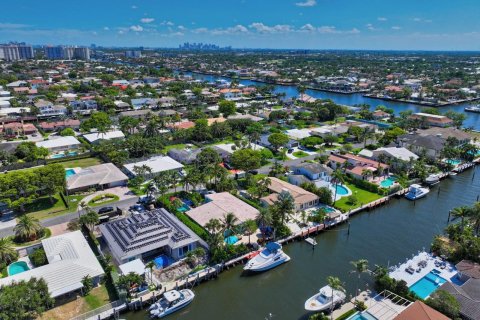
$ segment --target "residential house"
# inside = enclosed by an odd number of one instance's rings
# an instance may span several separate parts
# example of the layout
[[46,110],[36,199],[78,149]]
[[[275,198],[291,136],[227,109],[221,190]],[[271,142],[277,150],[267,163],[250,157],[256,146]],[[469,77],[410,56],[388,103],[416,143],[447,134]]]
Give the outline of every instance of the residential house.
[[96,144],[106,140],[124,139],[126,137],[125,136],[122,131],[118,130],[111,130],[113,131],[103,132],[97,132],[86,134],[83,135],[83,139],[84,138],[91,144]]
[[67,171],[67,190],[70,192],[75,192],[93,188],[98,189],[103,189],[126,185],[128,181],[128,177],[119,169],[111,163],[106,163],[83,168],[68,169],[74,172],[70,176]]
[[308,179],[313,181],[318,180],[330,181],[331,177],[330,176],[333,171],[332,169],[324,165],[319,163],[314,163],[305,162],[290,166],[292,171],[293,169],[294,174],[306,176]]
[[51,122],[43,122],[39,123],[39,127],[45,132],[60,131],[66,128],[70,128],[74,130],[78,130],[80,127],[80,120],[74,119],[68,119],[64,120]]
[[427,125],[432,126],[445,127],[453,125],[453,120],[445,116],[440,115],[436,115],[424,113],[415,113],[409,116],[410,119],[424,121]]
[[133,109],[137,110],[140,109],[149,108],[147,109],[155,108],[157,105],[157,99],[147,98],[139,98],[135,99],[131,99],[131,102]]
[[265,205],[273,205],[278,199],[279,194],[283,192],[287,192],[293,197],[296,211],[300,211],[306,209],[316,206],[319,202],[319,197],[314,194],[303,189],[299,187],[274,177],[270,177],[271,184],[267,187],[272,193],[270,195],[260,198],[261,202]]
[[137,174],[135,171],[135,167],[139,167],[146,166],[151,169],[151,174],[147,174],[144,178],[150,178],[156,174],[161,172],[174,171],[181,172],[183,168],[182,164],[173,159],[168,156],[158,156],[145,160],[127,164],[124,165],[124,170],[127,174],[127,175],[134,178]]
[[67,114],[67,108],[63,105],[55,105],[52,103],[48,101],[44,100],[39,100],[33,104],[39,109],[39,112],[38,117],[44,117],[42,118],[50,117],[54,117],[63,116]]
[[75,137],[71,136],[66,136],[64,137],[60,137],[53,139],[46,140],[44,141],[36,142],[36,146],[39,147],[43,147],[49,150],[50,153],[60,152],[65,151],[69,151],[76,150],[80,148],[81,144]]
[[[261,146],[271,149],[273,149],[272,145],[271,144],[268,140],[270,134],[262,134],[259,141],[256,142]],[[290,138],[286,145],[286,148],[291,149],[289,148],[294,148],[299,146],[299,142],[298,141]]]
[[383,147],[372,151],[372,158],[375,160],[379,160],[380,158],[384,158],[390,160],[398,160],[406,162],[408,162],[412,160],[417,160],[419,157],[414,153],[407,149],[403,147]]
[[191,164],[196,161],[196,158],[198,154],[203,150],[201,149],[183,148],[185,149],[170,149],[167,153],[168,156],[177,161],[183,164]]
[[91,114],[92,112],[97,110],[98,106],[96,101],[94,100],[76,100],[70,102],[70,106],[72,107],[72,111],[74,114],[77,113],[83,115]]
[[0,128],[0,132],[2,135],[9,136],[18,136],[27,135],[38,134],[38,130],[37,129],[33,124],[29,123],[13,122],[9,122],[11,123],[6,123],[1,126]]
[[207,246],[199,237],[172,214],[162,208],[134,214],[128,217],[120,219],[100,225],[99,228],[102,235],[109,248],[114,259],[120,264],[139,259],[158,256],[163,253],[177,259],[183,258],[188,252],[193,250],[200,245]]
[[390,118],[390,114],[382,110],[377,110],[372,113],[373,120],[379,120],[387,118]]
[[117,111],[126,110],[130,109],[131,107],[129,103],[119,100],[114,100],[115,108]]
[[427,305],[423,301],[418,300],[408,306],[408,307],[395,317],[394,316],[393,320],[450,320],[450,318],[436,310]]
[[18,282],[23,280],[27,281],[33,278],[44,279],[47,285],[51,298],[59,298],[71,293],[75,292],[79,293],[83,287],[83,279],[87,276],[92,279],[94,286],[98,285],[104,274],[104,271],[81,231],[75,231],[41,240],[41,246],[45,252],[48,262],[46,265],[38,267],[0,279],[0,286],[9,285],[14,282]]
[[338,169],[342,167],[345,169],[345,172],[350,174],[357,179],[361,179],[370,178],[365,176],[365,171],[367,170],[374,174],[380,170],[382,171],[382,174],[388,174],[389,165],[373,160],[347,153],[348,154],[331,154],[329,157],[329,165],[333,170]]
[[421,136],[437,136],[443,138],[443,139],[454,138],[458,140],[458,145],[466,144],[471,142],[474,137],[471,133],[462,130],[454,127],[449,127],[445,128],[439,127],[433,127],[421,130],[417,130],[416,133]]
[[415,134],[408,134],[397,137],[397,143],[400,147],[404,147],[416,154],[420,156],[424,155],[425,156],[431,159],[436,159],[440,158],[442,149],[443,150],[446,140],[440,136],[435,135],[431,135],[423,136]]
[[259,212],[259,210],[251,206],[228,192],[223,192],[219,193],[205,195],[206,203],[190,210],[186,211],[186,214],[198,224],[204,227],[212,219],[217,219],[221,220],[229,213],[233,213],[237,218],[240,224],[248,220],[255,220]]

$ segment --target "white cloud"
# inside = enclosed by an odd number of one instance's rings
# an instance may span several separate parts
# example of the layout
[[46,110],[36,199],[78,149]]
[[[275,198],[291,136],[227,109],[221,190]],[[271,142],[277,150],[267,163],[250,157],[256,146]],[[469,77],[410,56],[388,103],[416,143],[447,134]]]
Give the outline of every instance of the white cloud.
[[303,7],[311,7],[316,5],[317,4],[316,0],[306,0],[303,2],[299,2],[295,3],[296,6]]
[[132,25],[130,28],[131,31],[139,32],[143,31],[143,27],[139,25]]
[[0,29],[20,29],[29,27],[29,25],[24,24],[6,23],[0,23]]
[[292,31],[292,27],[289,25],[280,25],[268,26],[262,23],[257,22],[252,24],[248,26],[260,33],[286,33]]
[[182,31],[185,31],[187,28],[182,25],[179,25],[177,28]]
[[402,28],[399,26],[392,26],[392,29],[395,30],[399,30]]
[[412,19],[414,20],[412,21],[419,22],[430,23],[433,21],[429,19],[425,19],[417,17]]
[[220,29],[222,28],[212,30],[211,33],[215,35],[232,34],[243,34],[248,33],[248,28],[242,25],[235,25],[234,27],[230,27],[225,29]]
[[163,21],[159,24],[162,25],[173,26],[174,24],[173,22],[169,21]]
[[147,24],[152,22],[156,19],[152,18],[143,18],[140,20],[142,23],[146,23]]
[[119,29],[118,34],[123,35],[124,33],[124,31],[123,30],[120,30]]
[[302,30],[311,32],[316,30],[314,26],[311,24],[306,24],[304,25],[299,29]]
[[202,27],[203,28],[197,28],[191,31],[194,33],[199,34],[203,33],[207,33],[210,31],[206,28]]
[[366,28],[371,31],[372,31],[376,30],[374,26],[370,23],[366,25]]
[[389,20],[387,18],[383,17],[378,17],[377,19],[378,21],[382,21],[383,22]]

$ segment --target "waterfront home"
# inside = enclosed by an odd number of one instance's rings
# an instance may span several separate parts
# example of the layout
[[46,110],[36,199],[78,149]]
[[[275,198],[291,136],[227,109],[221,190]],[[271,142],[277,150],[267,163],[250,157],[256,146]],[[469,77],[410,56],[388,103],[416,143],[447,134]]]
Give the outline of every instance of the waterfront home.
[[453,125],[453,120],[445,116],[429,114],[427,113],[415,113],[411,115],[410,114],[409,118],[414,120],[418,120],[422,122],[423,122],[429,126],[445,127]]
[[51,153],[65,151],[70,151],[77,150],[80,148],[81,144],[75,137],[71,136],[67,136],[63,137],[59,137],[52,139],[50,139],[43,141],[36,142],[36,146],[39,147],[43,147],[47,149]]
[[443,285],[439,287],[439,290],[443,290],[448,292],[453,295],[460,305],[460,314],[463,319],[471,320],[475,320],[480,319],[480,279],[476,278],[470,278],[464,283],[460,285],[446,281]]
[[325,165],[318,163],[313,163],[305,162],[290,166],[295,175],[302,175],[306,176],[310,181],[319,180],[330,181],[331,177],[330,176],[333,170]]
[[458,140],[458,145],[467,144],[465,143],[470,143],[474,136],[470,133],[454,127],[449,127],[445,128],[439,127],[430,127],[432,128],[417,130],[416,134],[423,136],[437,136],[443,138],[443,139],[454,138]]
[[91,144],[97,144],[101,142],[101,141],[110,140],[122,139],[126,138],[122,131],[118,130],[110,130],[112,131],[104,132],[97,132],[86,134],[83,135],[83,139],[84,138]]
[[32,278],[42,278],[46,281],[50,295],[54,298],[58,298],[74,292],[80,292],[83,287],[82,281],[87,275],[92,279],[95,286],[99,283],[104,273],[103,269],[80,230],[44,239],[41,242],[41,246],[44,250],[48,261],[46,265],[24,271],[8,277],[0,279],[0,286],[6,285],[23,280],[27,281]]
[[279,179],[275,177],[270,177],[271,182],[268,188],[271,194],[260,199],[264,205],[273,205],[278,199],[279,194],[283,192],[287,192],[293,197],[296,211],[300,211],[306,209],[316,206],[319,202],[319,197],[314,194],[299,187]]
[[397,160],[406,161],[417,160],[419,157],[408,149],[401,147],[383,147],[372,151],[372,158],[375,160],[379,160],[377,159],[382,158],[392,160]]
[[70,192],[74,192],[91,189],[92,188],[99,189],[103,189],[126,185],[128,181],[128,177],[119,169],[111,163],[106,163],[83,168],[73,168],[67,170],[67,190]]
[[206,203],[185,212],[190,218],[203,227],[212,219],[222,220],[227,213],[232,213],[237,217],[240,224],[248,220],[255,220],[259,212],[259,210],[251,206],[228,192],[220,192],[222,193],[207,194],[205,197]]
[[133,214],[127,217],[103,224],[99,226],[100,231],[113,257],[119,265],[137,259],[144,259],[162,254],[166,254],[176,259],[183,258],[189,251],[193,250],[200,245],[207,246],[199,237],[172,214],[162,208],[149,211]]
[[404,310],[392,320],[451,320],[447,316],[432,308],[421,301],[418,300],[411,304]]
[[391,115],[388,113],[382,110],[377,110],[372,113],[373,120],[381,120],[386,118],[390,118]]
[[49,122],[43,122],[39,123],[39,127],[45,132],[60,131],[66,128],[70,128],[76,130],[80,129],[80,120],[74,119],[65,119],[65,120]]
[[353,176],[358,179],[368,179],[371,177],[365,176],[366,171],[370,171],[371,175],[376,174],[379,170],[383,174],[388,174],[389,165],[373,160],[359,156],[347,153],[348,154],[333,154],[329,156],[329,166],[334,170],[338,169],[342,167],[345,168],[345,171]]
[[446,139],[436,135],[431,135],[423,136],[415,134],[408,134],[397,137],[397,144],[408,149],[414,153],[420,156],[424,155],[431,159],[436,159],[440,157],[445,143]]
[[145,166],[151,169],[151,173],[145,175],[145,178],[151,178],[155,175],[161,172],[175,171],[180,173],[183,168],[183,165],[175,160],[168,156],[156,156],[150,158],[146,160],[125,164],[123,168],[127,175],[134,178],[137,174],[135,168],[136,167],[140,167]]

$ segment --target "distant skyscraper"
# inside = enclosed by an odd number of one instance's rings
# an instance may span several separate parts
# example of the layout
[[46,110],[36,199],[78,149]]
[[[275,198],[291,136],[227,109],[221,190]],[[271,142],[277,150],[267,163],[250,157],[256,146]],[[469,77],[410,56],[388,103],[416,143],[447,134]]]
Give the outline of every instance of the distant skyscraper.
[[16,44],[18,43],[12,43],[14,44],[0,45],[0,59],[11,61],[21,60],[28,59],[32,59],[34,56],[34,54],[32,46],[22,43]]
[[84,60],[90,60],[90,49],[86,47],[78,47],[56,46],[46,46],[45,49],[45,55],[47,59],[58,60],[58,59],[65,60],[77,59]]
[[137,50],[129,50],[125,51],[125,57],[130,58],[140,58],[142,56],[141,51]]
[[47,59],[57,60],[58,59],[65,59],[64,51],[64,47],[60,46],[49,46],[45,47],[45,55]]
[[74,57],[75,59],[86,60],[90,60],[90,49],[86,47],[76,47],[74,50]]

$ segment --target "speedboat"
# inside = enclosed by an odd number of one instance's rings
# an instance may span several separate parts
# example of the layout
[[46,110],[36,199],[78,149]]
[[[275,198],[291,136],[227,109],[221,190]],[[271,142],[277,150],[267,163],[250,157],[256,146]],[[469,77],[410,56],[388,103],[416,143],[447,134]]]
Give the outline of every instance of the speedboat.
[[343,303],[346,297],[345,293],[339,290],[333,290],[328,284],[320,289],[318,293],[308,299],[305,303],[305,309],[308,311],[316,311],[316,312],[328,310],[337,305]]
[[439,177],[439,175],[435,174],[431,174],[425,179],[425,183],[431,186],[434,185],[438,184],[440,180]]
[[408,192],[405,195],[406,198],[410,200],[416,200],[421,198],[425,196],[429,193],[430,190],[427,188],[423,188],[421,185],[417,184],[412,184],[409,188]]
[[281,264],[289,261],[291,258],[282,251],[282,247],[279,243],[275,242],[269,242],[266,246],[260,253],[248,261],[244,268],[245,271],[262,272],[273,268]]
[[472,106],[470,107],[465,107],[464,110],[465,111],[469,112],[480,113],[480,106]]
[[178,290],[173,290],[165,292],[160,300],[152,305],[149,309],[151,317],[155,317],[160,318],[164,317],[186,306],[191,302],[192,302],[195,296],[192,290],[188,289]]

